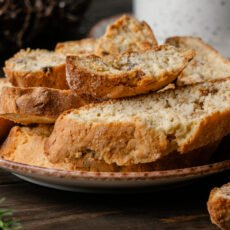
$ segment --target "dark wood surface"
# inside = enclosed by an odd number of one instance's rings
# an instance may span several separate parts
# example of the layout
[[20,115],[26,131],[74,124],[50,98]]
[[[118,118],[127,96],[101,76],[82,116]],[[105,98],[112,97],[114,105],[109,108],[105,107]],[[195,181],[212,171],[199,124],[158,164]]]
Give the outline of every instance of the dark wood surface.
[[136,193],[133,191],[129,194],[95,194],[74,193],[55,190],[42,187],[25,182],[6,172],[0,170],[0,197],[5,197],[4,207],[10,208],[14,210],[15,216],[22,224],[25,229],[34,230],[66,229],[67,230],[75,229],[79,230],[124,229],[138,229],[142,230],[149,229],[163,230],[176,229],[190,230],[201,229],[213,230],[217,228],[211,224],[206,207],[206,203],[210,189],[214,186],[220,185],[228,181],[230,174],[227,172],[216,175],[200,180],[179,188],[165,191],[154,192]]
[[[15,216],[22,224],[25,229],[32,230],[48,230],[52,229],[69,230],[73,229],[82,230],[97,230],[106,229],[110,230],[119,229],[138,229],[143,230],[147,229],[162,230],[179,230],[202,229],[213,230],[217,228],[211,224],[207,211],[206,204],[210,190],[215,186],[219,186],[229,181],[230,172],[226,172],[203,179],[179,188],[170,190],[157,192],[137,193],[133,191],[129,194],[117,193],[119,194],[91,194],[64,192],[50,189],[34,185],[21,180],[7,172],[0,170],[0,198],[5,197],[4,207],[14,210]],[[131,11],[131,0],[94,0],[86,16],[86,22],[82,29],[82,33],[87,33],[88,29],[100,19],[113,15]]]

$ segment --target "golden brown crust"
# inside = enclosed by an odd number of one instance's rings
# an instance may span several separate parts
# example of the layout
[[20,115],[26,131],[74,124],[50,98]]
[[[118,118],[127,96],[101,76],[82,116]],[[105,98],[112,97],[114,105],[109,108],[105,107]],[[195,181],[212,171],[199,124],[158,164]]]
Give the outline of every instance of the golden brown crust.
[[197,55],[195,57],[184,70],[178,78],[176,83],[180,86],[203,82],[210,80],[219,79],[227,77],[230,75],[230,60],[224,57],[216,50],[210,45],[204,42],[201,38],[197,37],[187,36],[177,36],[173,37],[167,38],[165,43],[172,45],[178,48],[194,49]]
[[81,98],[75,95],[69,90],[62,90],[40,87],[30,88],[8,87],[4,87],[0,93],[0,117],[6,118],[22,124],[41,123],[53,123],[60,114],[66,110],[79,107],[85,105],[87,102]]
[[69,170],[73,170],[107,172],[143,172],[159,170],[166,170],[201,165],[208,162],[211,156],[218,146],[219,142],[216,142],[185,155],[182,155],[178,153],[173,153],[158,161],[152,163],[131,165],[127,166],[118,166],[115,164],[108,164],[101,160],[96,159],[93,153],[88,152],[78,158],[66,159],[54,164],[49,161],[43,150],[44,141],[45,141],[52,131],[52,126],[42,125],[43,126],[27,127],[19,127],[17,126],[12,129],[9,136],[0,149],[0,156],[7,160],[13,161],[36,166]]
[[197,125],[192,135],[188,141],[187,139],[185,143],[181,143],[181,145],[178,150],[183,153],[183,152],[187,152],[200,147],[206,145],[211,142],[213,142],[222,138],[228,134],[230,130],[230,108],[227,110],[222,112],[218,112],[214,113],[209,116],[208,116],[199,123]]
[[2,142],[7,136],[11,128],[13,127],[14,123],[11,121],[1,118],[0,119],[0,143],[2,143]]
[[88,38],[86,39],[78,40],[74,41],[70,41],[58,43],[57,44],[55,48],[55,52],[60,53],[62,53],[66,55],[72,54],[85,54],[94,53],[96,47],[98,42],[98,39]]
[[95,53],[100,56],[107,55],[113,55],[115,56],[123,52],[132,51],[141,51],[154,48],[158,46],[157,41],[153,32],[149,25],[145,22],[139,22],[134,18],[128,15],[124,15],[118,19],[112,24],[107,27],[106,32],[103,36],[99,41]]
[[4,68],[4,70],[5,74],[13,86],[24,87],[46,87],[60,89],[67,89],[69,88],[67,83],[66,80],[65,68],[65,64],[63,64],[59,66],[54,67],[50,67],[46,69],[38,71],[29,72],[19,71],[15,71],[7,67],[8,66],[7,61]]
[[[224,230],[229,230],[230,228],[230,192],[229,192],[224,196],[221,190],[223,187],[219,188],[215,188],[211,191],[207,205],[210,216],[212,223],[216,225],[220,228]],[[229,191],[230,191],[230,183],[227,184],[223,186],[226,187],[228,187]]]
[[[107,122],[105,117],[105,123],[95,121],[70,118],[68,114],[73,114],[77,115],[81,110],[88,111],[96,105],[88,105],[79,110],[67,111],[60,116],[56,122],[54,130],[51,135],[47,140],[45,144],[45,152],[52,163],[60,161],[66,158],[78,158],[84,151],[91,151],[95,152],[97,158],[104,161],[109,164],[115,163],[120,166],[143,163],[153,162],[163,157],[176,150],[182,153],[186,153],[207,145],[221,139],[228,134],[230,130],[230,109],[213,113],[208,113],[204,118],[196,120],[191,124],[192,130],[188,130],[183,134],[183,138],[174,137],[174,141],[170,140],[170,136],[161,129],[150,128],[138,118],[129,119],[122,122],[113,121]],[[208,88],[208,85],[199,84],[199,90]],[[110,101],[108,102],[103,102],[100,106],[111,104],[116,102]],[[186,86],[190,89],[194,86]],[[168,94],[169,90],[163,93]],[[222,82],[221,80],[213,82]]]
[[[184,59],[183,64],[177,70],[163,74],[158,80],[154,78],[145,74],[140,70],[133,70],[127,71],[123,73],[117,74],[110,73],[110,74],[98,73],[83,68],[75,64],[79,57],[69,56],[67,57],[66,66],[67,76],[67,80],[71,90],[75,91],[79,95],[89,95],[95,98],[100,99],[113,99],[138,95],[147,93],[150,91],[155,91],[160,89],[172,82],[173,82],[193,57],[194,53],[190,50],[190,51],[184,53]],[[165,48],[164,46],[161,46],[153,50],[157,52]],[[93,55],[88,57],[93,59],[98,57]]]

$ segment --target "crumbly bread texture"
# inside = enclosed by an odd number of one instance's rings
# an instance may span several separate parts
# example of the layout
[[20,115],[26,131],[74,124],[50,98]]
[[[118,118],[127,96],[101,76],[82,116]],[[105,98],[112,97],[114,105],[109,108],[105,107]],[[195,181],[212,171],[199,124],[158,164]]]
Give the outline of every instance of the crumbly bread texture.
[[211,191],[210,196],[208,202],[208,209],[212,223],[218,226],[220,229],[225,230],[229,230],[230,228],[230,183],[228,183],[219,188],[215,188]]
[[22,124],[31,124],[36,123],[40,124],[45,123],[54,123],[57,117],[63,112],[70,109],[77,108],[84,105],[88,103],[86,99],[82,99],[82,98],[74,94],[69,90],[61,90],[49,88],[41,87],[19,88],[21,87],[4,87],[0,93],[0,117]]
[[[14,124],[13,122],[2,118],[0,118],[0,143],[6,138],[11,128]],[[7,80],[6,78],[0,78],[0,94],[3,88],[11,85]],[[1,95],[0,98],[1,100]]]
[[180,75],[177,80],[177,85],[185,85],[208,81],[210,80],[217,79],[225,78],[230,76],[230,61],[225,58],[212,47],[204,42],[202,39],[195,37],[172,37],[167,39],[166,43],[182,49],[194,49],[197,55],[193,59]]
[[95,98],[100,98],[104,99],[113,98],[118,98],[143,94],[152,91],[158,90],[169,84],[170,82],[174,81],[181,72],[193,57],[194,54],[192,50],[180,51],[172,46],[160,46],[158,48],[141,52],[131,52],[123,54],[114,59],[106,57],[105,59],[98,56],[92,55],[82,57],[74,56],[68,56],[66,66],[67,76],[67,80],[71,89],[79,95],[89,95]]
[[94,53],[97,45],[98,43],[98,39],[97,39],[87,38],[89,39],[85,39],[74,41],[70,41],[59,43],[57,44],[55,48],[55,52],[60,53],[67,55],[82,55]]
[[102,38],[98,42],[95,53],[100,56],[111,54],[109,55],[117,55],[124,52],[135,51],[140,51],[157,47],[157,42],[153,32],[147,23],[143,22],[140,22],[136,19],[128,15],[124,15],[117,20],[112,24],[108,26],[106,32]]
[[106,102],[96,105],[89,105],[76,110],[66,112],[59,117],[55,124],[55,128],[51,135],[47,140],[45,146],[45,151],[50,160],[54,163],[73,158],[79,158],[87,152],[92,152],[96,159],[103,160],[109,164],[115,163],[120,166],[125,165],[153,162],[162,158],[172,152],[177,151],[183,154],[219,140],[224,136],[230,133],[230,77],[228,79],[205,83],[194,86],[190,86],[155,94],[151,94],[134,98]]
[[160,160],[153,163],[131,165],[129,166],[118,166],[115,164],[108,164],[101,160],[96,159],[93,154],[89,152],[83,155],[79,158],[74,158],[69,161],[67,159],[61,162],[54,164],[50,162],[44,152],[44,142],[51,133],[53,128],[52,126],[44,125],[32,127],[21,127],[17,126],[12,129],[6,141],[0,149],[0,157],[1,157],[7,160],[21,163],[43,167],[61,169],[72,171],[76,170],[85,171],[112,172],[135,172],[161,170],[181,168],[198,165],[207,162],[212,154],[216,149],[219,143],[220,142],[213,143],[197,150],[190,154],[183,156],[178,153],[171,154]]
[[0,148],[0,157],[7,160],[33,165],[43,167],[53,168],[57,168],[57,166],[50,163],[49,162],[44,154],[44,141],[50,134],[53,128],[53,125],[40,125],[35,127],[24,127],[16,126],[12,128],[10,132],[8,137]]
[[66,81],[65,66],[65,55],[51,51],[45,50],[38,50],[40,49],[34,50],[28,49],[26,50],[21,50],[8,60],[5,63],[4,71],[6,76],[13,85],[13,86],[26,87],[45,87],[61,89],[68,89],[68,85]]

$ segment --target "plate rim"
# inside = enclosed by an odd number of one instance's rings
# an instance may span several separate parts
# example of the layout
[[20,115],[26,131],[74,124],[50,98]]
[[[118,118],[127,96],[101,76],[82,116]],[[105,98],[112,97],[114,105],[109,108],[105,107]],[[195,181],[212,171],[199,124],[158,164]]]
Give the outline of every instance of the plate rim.
[[128,179],[133,180],[131,179],[140,180],[149,180],[168,179],[174,177],[183,177],[208,175],[211,174],[228,170],[230,170],[230,159],[199,166],[190,167],[188,168],[168,170],[161,171],[141,172],[100,172],[78,171],[69,171],[65,170],[48,168],[30,165],[11,161],[0,158],[0,168],[4,169],[8,171],[12,171],[17,173],[34,174],[38,176],[45,176],[62,179],[88,179],[99,180],[103,179],[116,180]]

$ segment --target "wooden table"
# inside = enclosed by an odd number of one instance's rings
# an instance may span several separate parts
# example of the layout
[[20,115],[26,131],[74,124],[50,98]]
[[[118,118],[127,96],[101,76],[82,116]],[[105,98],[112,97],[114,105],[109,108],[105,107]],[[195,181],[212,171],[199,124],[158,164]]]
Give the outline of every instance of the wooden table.
[[69,230],[73,229],[82,230],[99,230],[104,229],[113,230],[117,229],[121,230],[125,229],[129,229],[133,230],[138,229],[142,230],[149,229],[159,230],[184,229],[182,230],[202,229],[213,230],[217,228],[211,224],[206,207],[206,203],[210,189],[214,186],[220,185],[227,182],[230,175],[230,172],[221,173],[179,188],[166,191],[141,193],[121,194],[94,194],[74,193],[54,190],[38,186],[25,182],[6,172],[0,171],[0,197],[5,197],[4,207],[13,209],[15,213],[15,217],[21,222],[25,229],[32,230],[48,230],[52,229],[59,230]]

